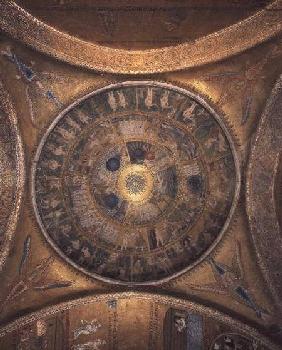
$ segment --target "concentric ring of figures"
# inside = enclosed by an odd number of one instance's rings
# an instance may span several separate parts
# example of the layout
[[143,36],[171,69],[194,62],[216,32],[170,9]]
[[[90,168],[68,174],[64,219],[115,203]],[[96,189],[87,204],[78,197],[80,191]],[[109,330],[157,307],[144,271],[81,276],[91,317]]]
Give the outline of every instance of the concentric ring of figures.
[[38,221],[49,242],[71,263],[88,274],[109,281],[119,283],[157,283],[179,274],[188,269],[204,258],[220,239],[230,220],[238,194],[239,186],[238,164],[231,138],[222,120],[204,100],[195,94],[170,84],[148,82],[127,82],[106,87],[89,94],[72,105],[55,119],[40,143],[34,163],[33,176],[33,198]]

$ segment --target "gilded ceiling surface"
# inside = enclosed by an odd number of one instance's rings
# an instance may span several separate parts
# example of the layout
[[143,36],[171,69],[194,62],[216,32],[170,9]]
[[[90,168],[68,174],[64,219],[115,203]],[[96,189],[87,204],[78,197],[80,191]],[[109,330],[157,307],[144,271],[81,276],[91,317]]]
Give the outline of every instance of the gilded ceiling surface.
[[19,1],[0,0],[0,275],[0,350],[158,350],[282,350],[282,199],[281,195],[282,173],[282,1],[235,0],[138,1],[38,0]]

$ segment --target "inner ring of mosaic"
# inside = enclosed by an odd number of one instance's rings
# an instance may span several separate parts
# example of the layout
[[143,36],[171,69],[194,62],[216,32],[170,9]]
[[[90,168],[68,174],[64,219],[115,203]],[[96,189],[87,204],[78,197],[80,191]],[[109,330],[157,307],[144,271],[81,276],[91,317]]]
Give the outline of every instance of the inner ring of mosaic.
[[230,212],[236,187],[236,172],[232,151],[224,131],[215,118],[197,99],[189,96],[180,90],[158,84],[129,84],[102,90],[83,100],[59,117],[47,133],[39,148],[34,176],[35,208],[40,225],[51,244],[74,264],[93,276],[125,282],[148,282],[162,279],[182,271],[197,261],[213,244],[221,232]]

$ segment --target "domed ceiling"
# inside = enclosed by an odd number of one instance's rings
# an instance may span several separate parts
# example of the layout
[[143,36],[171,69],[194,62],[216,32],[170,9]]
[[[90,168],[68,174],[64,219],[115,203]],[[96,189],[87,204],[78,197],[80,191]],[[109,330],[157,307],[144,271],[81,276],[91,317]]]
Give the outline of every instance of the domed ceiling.
[[35,160],[33,187],[34,203],[40,225],[50,243],[72,263],[87,273],[100,278],[132,283],[149,283],[175,276],[193,266],[211,250],[221,237],[230,220],[237,197],[239,184],[238,163],[231,137],[223,121],[207,103],[192,92],[166,84],[140,81],[113,85],[91,93],[69,107],[56,118],[41,141]]
[[30,0],[24,1],[0,0],[0,274],[0,350],[281,350],[282,338],[281,228],[282,136],[282,0],[265,1],[247,0],[218,1],[204,0],[119,0]]

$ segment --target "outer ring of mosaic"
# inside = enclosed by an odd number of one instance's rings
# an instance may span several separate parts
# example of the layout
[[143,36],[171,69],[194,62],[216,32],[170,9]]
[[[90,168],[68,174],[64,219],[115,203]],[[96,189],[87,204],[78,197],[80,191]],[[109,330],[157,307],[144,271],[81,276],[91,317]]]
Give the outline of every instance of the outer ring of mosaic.
[[3,109],[6,113],[13,128],[15,132],[16,138],[16,162],[17,166],[16,171],[16,175],[17,179],[15,200],[13,204],[13,209],[11,213],[7,224],[7,228],[5,232],[5,240],[3,245],[0,249],[0,271],[1,271],[9,253],[10,247],[13,239],[13,235],[15,231],[17,223],[21,205],[23,195],[25,178],[24,155],[22,141],[20,135],[19,136],[18,124],[15,110],[11,102],[10,98],[8,94],[5,90],[3,85],[0,80],[0,104]]
[[226,324],[238,330],[247,338],[252,337],[259,340],[261,344],[273,350],[278,350],[280,349],[265,337],[261,335],[254,329],[239,321],[216,310],[191,301],[170,296],[166,296],[158,294],[154,294],[139,292],[117,292],[115,293],[109,293],[81,298],[66,302],[61,303],[54,306],[48,307],[19,318],[12,322],[0,328],[0,337],[2,337],[9,333],[27,325],[32,322],[34,322],[46,317],[53,316],[54,314],[80,306],[89,305],[96,302],[102,302],[104,303],[108,301],[134,298],[151,302],[161,303],[177,308],[186,308],[205,316],[210,317],[218,321]]
[[[196,93],[174,85],[162,82],[148,81],[124,81],[126,82],[108,85],[87,94],[80,98],[70,105],[57,116],[45,132],[39,144],[33,161],[31,178],[32,177],[31,193],[33,205],[37,221],[47,241],[60,256],[65,261],[78,270],[91,277],[102,281],[108,283],[119,285],[159,285],[177,277],[192,269],[206,258],[214,249],[222,239],[233,217],[238,201],[240,194],[241,181],[240,164],[233,139],[221,116],[219,116],[215,109],[200,96]],[[232,205],[227,218],[221,231],[217,238],[205,253],[196,261],[180,271],[159,280],[152,280],[148,282],[127,282],[101,276],[95,273],[91,273],[85,269],[79,266],[66,256],[53,241],[49,236],[41,220],[37,207],[36,200],[35,183],[37,163],[46,140],[52,130],[60,119],[68,112],[83,101],[92,96],[111,89],[130,85],[134,86],[139,84],[169,88],[175,90],[184,94],[189,97],[193,98],[211,113],[222,129],[229,143],[231,149],[236,171],[236,182]]]
[[82,40],[74,36],[69,35],[46,24],[35,17],[18,5],[14,1],[0,0],[1,11],[0,16],[0,27],[15,38],[36,49],[68,63],[100,71],[128,74],[137,74],[174,71],[194,67],[224,59],[230,56],[237,54],[269,39],[282,31],[282,0],[274,1],[262,10],[247,18],[235,24],[216,32],[203,37],[195,41],[157,49],[137,50],[115,49]]

